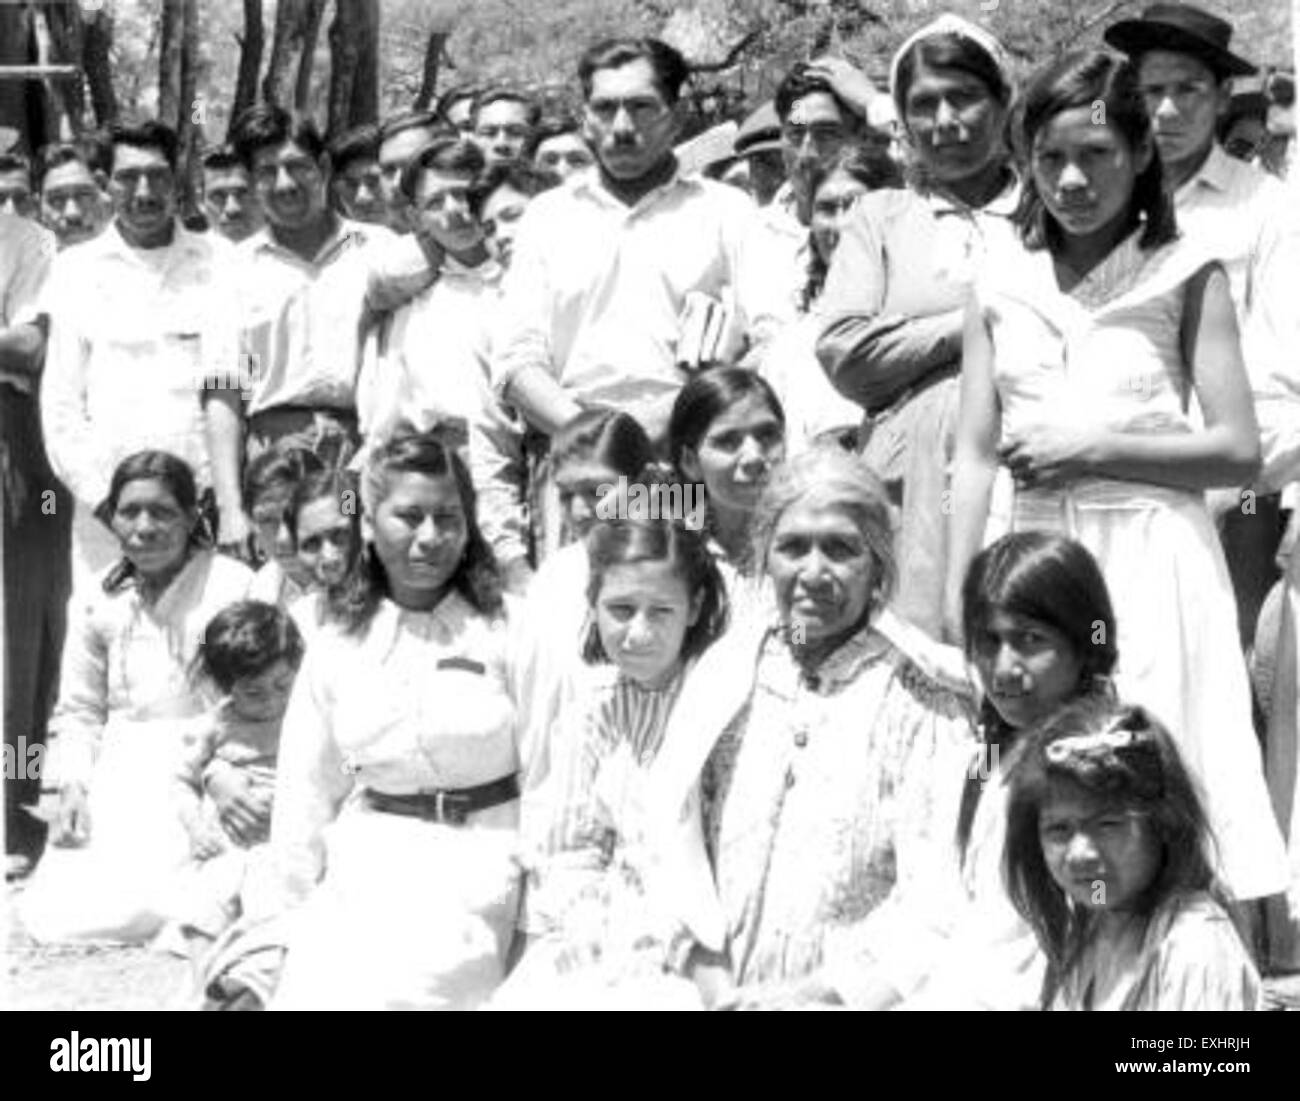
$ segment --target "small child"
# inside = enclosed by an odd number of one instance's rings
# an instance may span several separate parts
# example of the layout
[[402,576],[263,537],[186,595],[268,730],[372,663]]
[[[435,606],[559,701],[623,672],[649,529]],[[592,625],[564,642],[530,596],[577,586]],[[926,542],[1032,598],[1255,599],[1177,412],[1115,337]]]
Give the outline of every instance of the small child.
[[206,946],[242,912],[240,900],[268,834],[281,724],[304,648],[301,634],[289,614],[272,604],[248,600],[229,605],[209,622],[193,666],[193,675],[220,694],[211,710],[187,732],[177,778],[178,802],[196,863],[187,872],[173,912],[190,956],[196,963]]
[[1210,832],[1201,800],[1168,732],[1141,708],[1122,706],[1094,696],[1070,704],[1040,728],[1012,779],[1003,870],[1012,900],[1034,929],[1048,960],[1042,1007],[1057,1010],[1253,1010],[1259,1007],[1260,976],[1232,921],[1209,855]]
[[302,579],[300,595],[286,606],[307,640],[325,620],[331,594],[337,592],[350,575],[361,546],[359,498],[355,478],[346,471],[323,470],[309,474],[299,482],[285,512],[286,527],[295,547],[298,574]]
[[721,575],[701,536],[675,520],[615,520],[598,522],[589,532],[590,578],[588,589],[589,628],[582,654],[586,676],[555,724],[548,781],[524,807],[525,848],[531,855],[526,927],[530,942],[500,1007],[528,994],[546,1005],[569,998],[581,1005],[640,1005],[662,998],[664,1005],[698,1007],[699,998],[689,983],[662,975],[668,951],[647,900],[642,859],[646,839],[640,835],[640,801],[687,667],[722,633],[728,604]]
[[299,564],[292,533],[287,523],[286,513],[297,488],[304,478],[322,469],[321,461],[306,448],[277,445],[259,455],[250,462],[244,476],[243,493],[246,507],[253,521],[252,552],[262,564],[249,590],[250,597],[285,606],[305,592],[309,585],[309,575]]

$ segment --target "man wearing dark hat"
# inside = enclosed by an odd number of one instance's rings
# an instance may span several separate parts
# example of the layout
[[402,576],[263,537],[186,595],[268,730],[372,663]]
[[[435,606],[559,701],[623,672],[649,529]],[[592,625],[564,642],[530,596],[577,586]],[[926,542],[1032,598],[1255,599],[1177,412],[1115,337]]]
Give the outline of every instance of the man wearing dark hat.
[[752,193],[759,206],[764,207],[770,203],[786,181],[786,170],[782,151],[781,126],[773,101],[766,101],[743,121],[734,139],[733,148],[736,159],[748,161]]
[[1231,24],[1191,5],[1165,3],[1150,5],[1139,18],[1118,22],[1105,31],[1105,42],[1129,55],[1136,65],[1169,186],[1174,190],[1178,225],[1187,242],[1223,259],[1241,331],[1243,355],[1255,396],[1265,465],[1254,487],[1211,495],[1211,504],[1220,515],[1221,534],[1238,601],[1243,646],[1249,645],[1263,598],[1276,577],[1275,556],[1280,535],[1279,489],[1300,477],[1300,370],[1293,358],[1300,341],[1300,313],[1293,305],[1294,288],[1300,279],[1300,222],[1287,204],[1284,186],[1276,179],[1226,153],[1216,140],[1216,129],[1231,105],[1231,78],[1257,73],[1254,65],[1230,51]]

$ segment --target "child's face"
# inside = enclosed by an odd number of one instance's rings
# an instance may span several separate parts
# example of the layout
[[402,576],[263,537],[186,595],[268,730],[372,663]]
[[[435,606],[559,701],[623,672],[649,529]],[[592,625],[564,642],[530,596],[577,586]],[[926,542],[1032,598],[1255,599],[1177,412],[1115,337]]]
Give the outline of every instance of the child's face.
[[1082,660],[1063,633],[1049,624],[1015,613],[996,611],[990,618],[985,630],[972,640],[972,658],[986,695],[1003,720],[1014,729],[1028,727],[1044,719],[1078,692],[1082,671]]
[[696,482],[704,482],[710,504],[745,511],[754,509],[771,472],[785,456],[785,431],[783,425],[761,394],[752,392],[718,415],[710,425],[696,448],[684,448],[682,458],[683,473]]
[[618,482],[618,474],[609,467],[595,460],[575,458],[562,463],[555,472],[555,481],[559,498],[566,541],[583,540],[597,519],[597,506],[602,498],[601,486],[615,487]]
[[595,606],[596,625],[605,652],[624,674],[646,687],[662,687],[676,671],[687,630],[699,619],[701,601],[691,596],[684,580],[675,574],[671,562],[655,561],[610,566],[606,571]]
[[302,571],[310,577],[312,584],[323,587],[330,587],[342,581],[350,565],[354,549],[353,525],[350,519],[341,513],[339,502],[332,497],[322,497],[304,504],[298,511],[297,524],[297,558]]
[[1124,911],[1131,908],[1161,870],[1161,848],[1145,813],[1105,800],[1071,785],[1054,785],[1039,815],[1039,835],[1045,863],[1055,883],[1078,905],[1094,910]]
[[263,722],[279,721],[283,716],[287,707],[295,676],[295,669],[289,662],[281,660],[260,674],[239,678],[231,688],[230,696],[233,709],[240,717],[250,721]]
[[292,537],[285,521],[285,516],[293,491],[292,486],[277,486],[264,492],[251,506],[251,516],[255,527],[258,548],[267,559],[275,561],[287,572],[296,571],[298,566]]
[[1117,220],[1125,219],[1137,178],[1150,162],[1154,150],[1149,139],[1134,150],[1122,135],[1100,118],[1093,107],[1078,107],[1061,112],[1048,121],[1035,137],[1032,154],[1032,170],[1037,190],[1046,207],[1068,237],[1087,237],[1108,230]]

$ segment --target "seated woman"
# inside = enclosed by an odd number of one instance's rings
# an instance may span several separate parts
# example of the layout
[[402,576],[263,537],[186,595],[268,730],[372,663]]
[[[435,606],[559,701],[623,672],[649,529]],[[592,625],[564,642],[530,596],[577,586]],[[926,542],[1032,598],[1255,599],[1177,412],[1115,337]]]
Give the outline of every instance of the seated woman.
[[549,465],[558,500],[562,545],[542,562],[532,582],[522,612],[517,655],[519,680],[528,686],[530,726],[521,739],[525,770],[531,780],[540,782],[546,772],[547,725],[554,719],[571,673],[578,667],[587,619],[589,572],[585,538],[596,522],[599,499],[622,478],[634,483],[653,459],[653,448],[639,421],[627,414],[607,408],[584,411],[558,432],[551,442]]
[[54,738],[44,782],[59,798],[49,849],[21,902],[20,916],[31,937],[45,941],[84,938],[130,943],[148,940],[164,924],[168,881],[189,858],[189,842],[172,800],[172,777],[181,755],[185,720],[201,713],[204,705],[187,673],[207,623],[218,610],[243,597],[253,576],[245,565],[210,551],[201,534],[194,475],[182,459],[161,451],[143,451],[124,459],[114,472],[107,500],[108,516],[124,557],[107,571],[98,590],[82,602],[74,598],[62,664],[60,694],[50,726]]
[[517,914],[520,877],[515,857],[519,811],[518,700],[507,663],[506,611],[495,561],[478,528],[470,476],[454,448],[433,434],[399,433],[371,448],[361,484],[365,547],[350,582],[334,603],[332,619],[312,638],[285,716],[278,766],[270,844],[279,878],[261,915],[248,908],[246,925],[277,916],[287,948],[271,1008],[474,1008],[499,985]]
[[[695,667],[673,712],[646,799],[658,836],[681,840],[659,855],[660,882],[696,943],[681,959],[688,972],[710,987],[714,1004],[731,1000],[752,1008],[849,1002],[863,964],[865,919],[902,884],[946,865],[957,818],[963,770],[975,744],[967,688],[926,653],[907,654],[882,631],[895,574],[889,504],[883,488],[862,460],[832,445],[804,451],[775,473],[760,502],[755,534],[756,562],[773,583],[777,620],[752,630],[738,625]],[[707,843],[714,875],[699,878],[699,848]],[[677,825],[694,817],[699,826],[693,843]]]
[[589,615],[581,684],[550,730],[552,773],[549,782],[524,802],[524,854],[530,869],[527,894],[527,951],[496,1001],[497,1007],[699,1008],[695,989],[680,978],[663,978],[669,925],[647,907],[640,797],[687,670],[724,630],[727,612],[723,581],[700,536],[675,520],[642,519],[599,521],[587,538],[592,573],[587,595]]
[[981,745],[963,772],[964,791],[956,831],[952,883],[944,882],[941,893],[896,894],[897,903],[880,908],[872,916],[874,964],[860,975],[862,1008],[886,1008],[901,1003],[903,1009],[1032,1009],[1038,1005],[1045,961],[1031,928],[1009,903],[1001,876],[1008,790],[1029,730],[1081,695],[1113,695],[1110,677],[1117,659],[1115,618],[1100,567],[1081,543],[1048,532],[1019,532],[1004,537],[975,557],[963,588],[963,626],[968,658],[977,673],[983,697],[979,718]]
[[1095,699],[1082,700],[1058,713],[1036,736],[1013,780],[1008,812],[1005,873],[1012,900],[1036,932],[1049,963],[1042,996],[1043,1008],[1059,1010],[1255,1010],[1260,996],[1259,976],[1228,912],[1228,900],[1213,871],[1207,815],[1190,774],[1168,732],[1144,710]]
[[703,521],[711,549],[722,567],[734,608],[742,613],[759,600],[755,587],[739,583],[755,577],[751,528],[757,504],[773,468],[783,460],[786,450],[786,421],[784,409],[771,384],[755,372],[737,367],[718,367],[697,374],[682,389],[674,404],[669,423],[669,460],[681,478],[703,498]]

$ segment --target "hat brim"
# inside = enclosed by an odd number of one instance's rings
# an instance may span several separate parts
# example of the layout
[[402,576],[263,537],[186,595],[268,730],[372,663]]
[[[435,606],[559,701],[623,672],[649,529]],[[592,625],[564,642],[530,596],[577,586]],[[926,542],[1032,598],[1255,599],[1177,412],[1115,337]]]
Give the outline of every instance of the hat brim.
[[1192,55],[1204,61],[1224,76],[1242,76],[1258,74],[1258,68],[1242,58],[1180,27],[1147,19],[1121,21],[1108,28],[1103,36],[1105,42],[1121,52],[1131,56],[1154,50],[1161,50]]
[[782,140],[778,137],[768,137],[749,142],[734,150],[734,157],[747,157],[753,154],[774,151],[780,151],[783,147]]

